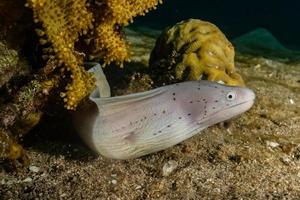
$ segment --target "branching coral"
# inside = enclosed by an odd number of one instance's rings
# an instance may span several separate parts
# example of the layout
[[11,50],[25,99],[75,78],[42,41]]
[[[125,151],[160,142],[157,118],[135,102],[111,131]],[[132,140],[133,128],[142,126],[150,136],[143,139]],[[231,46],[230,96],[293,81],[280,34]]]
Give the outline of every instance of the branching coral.
[[93,53],[90,57],[103,59],[105,64],[109,64],[115,62],[120,65],[125,61],[129,61],[129,54],[126,43],[123,38],[120,32],[120,27],[127,25],[131,22],[136,15],[143,15],[150,9],[155,7],[162,0],[142,0],[138,1],[128,0],[104,0],[94,2],[89,11],[88,9],[89,5],[83,0],[59,0],[55,1],[49,0],[28,0],[28,4],[33,10],[35,22],[42,24],[44,30],[38,30],[37,33],[42,36],[41,43],[44,44],[50,43],[52,48],[46,48],[44,52],[54,54],[59,63],[63,65],[63,71],[70,71],[72,80],[66,87],[66,92],[60,93],[66,103],[66,108],[71,109],[75,109],[78,103],[90,92],[94,85],[94,81],[90,74],[86,72],[83,66],[83,60],[82,55],[75,48],[75,43],[79,40],[79,36],[88,33],[91,38],[87,39],[93,47]]
[[70,71],[71,73],[72,82],[66,86],[66,92],[61,94],[61,95],[66,103],[66,108],[70,109],[74,109],[79,101],[89,93],[93,87],[93,80],[90,74],[86,72],[82,65],[83,60],[82,59],[75,50],[75,43],[80,35],[87,32],[90,27],[92,27],[92,14],[87,9],[85,0],[76,0],[70,1],[60,0],[56,1],[44,0],[30,0],[28,5],[33,8],[35,22],[41,22],[44,29],[44,31],[39,30],[37,31],[40,36],[44,36],[47,38],[41,39],[41,43],[51,43],[52,47],[47,49],[50,53],[53,51],[59,63],[63,65],[63,70]]
[[[98,17],[99,21],[99,25],[97,25],[95,33],[96,34],[94,42],[95,47],[94,49],[93,56],[99,57],[99,56],[103,58],[105,63],[108,64],[112,62],[116,62],[120,64],[124,61],[129,61],[130,56],[127,47],[126,43],[123,39],[120,33],[120,26],[125,26],[132,22],[134,17],[140,15],[144,15],[151,9],[156,8],[157,4],[162,2],[162,0],[141,0],[137,1],[133,0],[108,0],[104,1],[98,1],[100,13]],[[100,11],[104,11],[102,14]]]
[[244,83],[241,77],[236,71],[234,65],[234,49],[231,43],[226,38],[222,32],[214,25],[208,22],[194,19],[190,19],[179,23],[172,27],[164,31],[158,39],[156,45],[151,54],[150,61],[150,69],[161,75],[164,74],[167,76],[161,76],[160,79],[165,82],[173,79],[173,81],[186,79],[193,80],[197,80],[203,78],[214,81],[220,81],[230,85],[239,85],[243,87]]

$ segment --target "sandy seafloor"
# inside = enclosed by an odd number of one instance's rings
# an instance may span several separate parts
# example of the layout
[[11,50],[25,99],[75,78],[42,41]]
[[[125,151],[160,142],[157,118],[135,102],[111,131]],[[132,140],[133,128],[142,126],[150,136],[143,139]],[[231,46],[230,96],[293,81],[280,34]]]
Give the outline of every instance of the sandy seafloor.
[[[276,60],[259,56],[236,55],[236,57],[236,67],[244,78],[247,85],[255,91],[257,97],[254,107],[248,112],[233,120],[225,126],[220,124],[209,128],[188,140],[164,151],[160,152],[137,159],[124,161],[112,160],[93,154],[81,141],[72,128],[69,118],[58,113],[49,113],[48,117],[25,138],[24,144],[31,159],[31,164],[29,168],[9,171],[9,167],[0,167],[0,199],[300,199],[300,62],[288,62],[284,60]],[[129,37],[135,54],[130,65],[135,67],[146,65],[150,50],[153,46],[155,41],[153,37],[130,32]],[[148,89],[142,75],[136,74],[129,87],[121,89],[116,86],[112,85],[112,89],[118,94],[134,92],[140,90]]]

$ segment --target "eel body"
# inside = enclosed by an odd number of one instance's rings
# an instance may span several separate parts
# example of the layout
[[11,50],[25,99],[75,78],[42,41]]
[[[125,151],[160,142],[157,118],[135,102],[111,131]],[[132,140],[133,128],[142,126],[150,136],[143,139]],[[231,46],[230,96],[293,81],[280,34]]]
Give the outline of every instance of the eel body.
[[[117,159],[127,159],[134,158],[162,150],[177,144],[189,138],[198,133],[202,130],[214,124],[227,120],[240,114],[250,109],[254,102],[255,96],[254,92],[248,88],[227,86],[213,82],[207,81],[189,81],[160,87],[146,92],[137,93],[123,96],[109,97],[109,92],[104,92],[106,97],[100,96],[101,87],[100,82],[96,82],[98,87],[90,96],[90,100],[94,103],[78,111],[74,118],[75,122],[74,124],[82,138],[90,148],[106,157]],[[94,70],[95,74],[100,70]]]

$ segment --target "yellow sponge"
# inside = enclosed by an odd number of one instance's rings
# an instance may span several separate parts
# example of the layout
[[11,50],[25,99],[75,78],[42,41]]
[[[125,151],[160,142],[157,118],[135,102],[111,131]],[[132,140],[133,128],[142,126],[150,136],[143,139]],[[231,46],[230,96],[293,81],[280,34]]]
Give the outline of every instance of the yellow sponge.
[[183,79],[192,80],[205,79],[213,81],[222,82],[228,85],[235,85],[244,86],[244,82],[240,75],[235,71],[234,60],[235,53],[233,45],[229,42],[223,33],[214,25],[208,22],[196,19],[189,19],[189,20],[178,23],[174,26],[165,30],[160,36],[157,41],[155,47],[151,53],[150,60],[150,69],[159,74],[168,76],[161,79],[174,80],[172,81],[185,80]]

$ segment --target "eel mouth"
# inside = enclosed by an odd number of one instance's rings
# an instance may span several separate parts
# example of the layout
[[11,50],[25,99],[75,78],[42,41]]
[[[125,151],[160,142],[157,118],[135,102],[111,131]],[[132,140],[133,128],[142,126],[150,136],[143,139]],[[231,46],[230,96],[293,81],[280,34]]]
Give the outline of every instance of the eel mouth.
[[254,103],[254,99],[250,99],[252,100],[244,101],[243,102],[230,106],[223,110],[221,110],[212,114],[213,115],[215,115],[221,112],[228,111],[228,110],[238,107],[243,108],[245,109],[240,110],[240,111],[239,115],[240,114],[247,111],[248,110],[252,107]]
[[221,113],[223,113],[225,114],[221,116],[226,116],[227,113],[228,115],[228,110],[230,110],[235,109],[234,114],[234,115],[226,117],[225,117],[217,122],[215,123],[218,123],[224,121],[225,121],[241,114],[249,110],[253,105],[255,101],[255,98],[247,101],[244,101],[240,103],[230,106],[222,110],[217,111],[207,116],[206,115],[206,119],[199,123],[204,124],[208,121],[213,118],[217,115]]
[[250,99],[252,100],[245,101],[231,106],[223,110],[224,111],[226,111],[227,110],[238,106],[247,104],[248,106],[247,105],[248,109],[246,111],[248,110],[253,106],[254,102],[255,99]]

